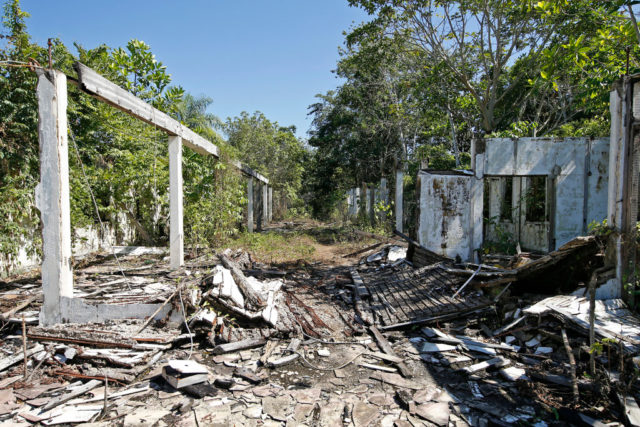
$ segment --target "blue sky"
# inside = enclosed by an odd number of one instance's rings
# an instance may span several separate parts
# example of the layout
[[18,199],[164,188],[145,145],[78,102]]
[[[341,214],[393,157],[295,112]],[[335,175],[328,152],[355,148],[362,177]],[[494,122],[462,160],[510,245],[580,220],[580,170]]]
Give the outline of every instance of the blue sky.
[[189,93],[211,96],[214,101],[209,111],[223,118],[260,110],[270,119],[286,126],[296,125],[298,136],[305,136],[310,124],[306,107],[315,101],[314,96],[334,88],[341,82],[331,73],[338,58],[338,48],[343,42],[343,32],[353,24],[367,20],[367,15],[359,9],[349,7],[346,0],[185,0],[181,1],[149,0],[112,0],[107,2],[92,0],[21,0],[22,9],[32,14],[26,23],[34,42],[45,46],[48,37],[59,37],[69,48],[76,41],[88,49],[104,43],[112,47],[123,46],[133,37],[142,40],[150,45],[158,60],[162,61],[172,75],[172,83],[182,85]]

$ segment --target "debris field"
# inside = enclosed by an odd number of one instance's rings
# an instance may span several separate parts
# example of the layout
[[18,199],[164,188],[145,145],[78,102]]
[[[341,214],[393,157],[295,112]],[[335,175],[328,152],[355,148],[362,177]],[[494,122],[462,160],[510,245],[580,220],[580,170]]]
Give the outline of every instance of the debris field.
[[[38,327],[38,315],[42,297],[38,275],[15,276],[1,282],[2,342],[0,361],[0,421],[13,425],[142,425],[352,426],[618,425],[639,423],[638,353],[640,349],[640,322],[621,300],[591,300],[590,289],[604,280],[606,273],[593,274],[602,263],[595,237],[576,239],[558,250],[540,258],[528,253],[501,260],[486,258],[483,264],[457,263],[403,238],[385,239],[342,256],[342,262],[301,262],[286,265],[257,263],[248,252],[228,250],[191,259],[177,272],[170,269],[164,253],[142,249],[117,258],[100,254],[82,261],[74,268],[76,297],[108,304],[161,303],[162,317],[113,321],[97,324],[64,324],[53,327]],[[550,293],[551,282],[563,280],[563,292]],[[575,256],[581,257],[580,271],[569,271]],[[592,311],[594,343],[589,340]]]

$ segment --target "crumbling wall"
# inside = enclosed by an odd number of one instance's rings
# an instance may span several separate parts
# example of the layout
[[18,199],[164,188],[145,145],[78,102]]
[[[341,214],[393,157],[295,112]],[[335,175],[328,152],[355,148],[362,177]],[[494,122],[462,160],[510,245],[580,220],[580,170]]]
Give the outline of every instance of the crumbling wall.
[[454,171],[420,171],[419,176],[419,199],[418,240],[421,245],[433,251],[448,257],[454,258],[458,256],[464,260],[472,260],[474,247],[472,230],[473,217],[470,200],[475,179],[473,175]]
[[[505,138],[487,139],[484,159],[485,175],[493,177],[522,177],[545,176],[549,185],[548,210],[548,222],[528,223],[524,215],[517,216],[520,233],[514,238],[532,242],[533,249],[544,250],[544,233],[548,233],[549,249],[557,249],[578,235],[587,233],[589,222],[603,220],[607,213],[609,138],[521,138],[515,139]],[[515,209],[517,203],[525,203],[522,188],[514,185],[513,203]],[[489,198],[491,205],[488,210],[493,214],[499,211],[500,200],[492,194]],[[490,190],[496,191],[496,182],[491,183]]]
[[[98,225],[79,228],[72,231],[72,253],[74,257],[80,257],[101,250],[108,250],[111,246],[122,244],[127,245],[135,240],[135,230],[124,221],[119,224],[117,233],[109,223],[104,224],[104,234]],[[22,246],[16,256],[8,258],[0,257],[0,277],[15,274],[24,271],[40,267],[42,261],[40,255],[27,252],[26,248],[33,244],[24,240]]]

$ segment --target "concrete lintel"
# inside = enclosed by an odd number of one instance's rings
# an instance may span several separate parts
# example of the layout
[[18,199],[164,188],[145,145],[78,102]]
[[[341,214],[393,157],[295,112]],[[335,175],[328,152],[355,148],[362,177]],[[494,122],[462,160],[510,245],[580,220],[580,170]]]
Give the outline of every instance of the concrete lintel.
[[40,150],[40,181],[36,189],[36,206],[41,211],[43,246],[42,277],[43,295],[43,304],[40,315],[40,325],[48,325],[58,323],[61,318],[60,298],[73,296],[73,278],[71,264],[71,241],[68,150],[67,93],[67,82],[65,74],[56,70],[37,70],[38,82],[36,92],[38,103],[38,130]]

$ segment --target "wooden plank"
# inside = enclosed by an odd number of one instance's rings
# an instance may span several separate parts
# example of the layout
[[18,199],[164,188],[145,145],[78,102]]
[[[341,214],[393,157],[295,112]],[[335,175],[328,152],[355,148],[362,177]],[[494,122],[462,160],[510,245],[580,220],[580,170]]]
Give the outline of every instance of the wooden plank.
[[[378,330],[374,325],[369,328],[383,352],[398,359],[397,355],[394,351],[390,344]],[[400,372],[404,377],[411,378],[412,374],[411,372],[405,364],[401,362],[396,364]]]
[[[167,133],[173,136],[180,136],[183,140],[184,145],[200,154],[207,155],[209,154],[219,158],[220,152],[217,146],[163,112],[155,108],[139,98],[105,78],[95,71],[80,62],[75,62],[74,67],[78,74],[78,80],[79,86],[82,90],[98,99]],[[252,176],[265,183],[269,182],[266,177],[237,161],[229,162],[248,176]]]
[[[20,352],[14,356],[7,358],[9,359],[0,360],[0,372],[1,372],[14,365],[20,362],[24,359],[24,352]],[[36,346],[26,351],[26,356],[29,357],[34,354],[40,352],[44,350],[44,346],[38,343]]]
[[266,344],[266,340],[263,338],[259,338],[255,339],[248,339],[219,345],[213,348],[212,353],[217,355],[249,349],[250,349],[262,346]]
[[47,411],[56,407],[74,398],[82,395],[102,384],[102,381],[95,380],[91,380],[82,386],[77,388],[71,392],[58,397],[52,400],[41,409],[42,412]]

